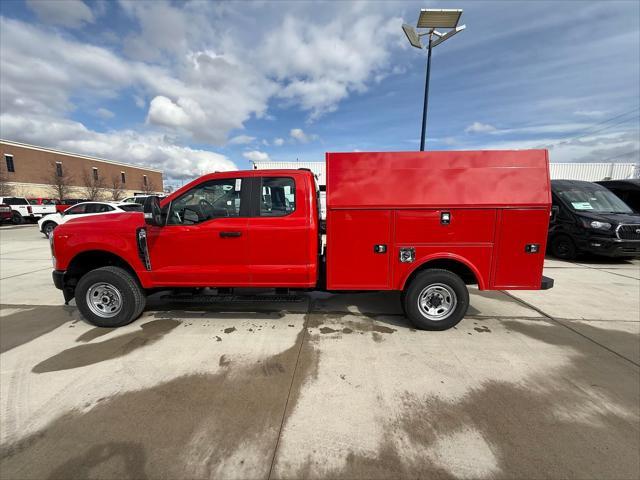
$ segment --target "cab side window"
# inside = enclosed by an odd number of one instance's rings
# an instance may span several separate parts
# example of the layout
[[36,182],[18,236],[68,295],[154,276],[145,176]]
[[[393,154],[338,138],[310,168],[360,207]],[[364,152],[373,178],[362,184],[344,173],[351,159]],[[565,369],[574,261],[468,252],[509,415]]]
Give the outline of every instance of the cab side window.
[[171,202],[170,208],[167,220],[167,225],[188,225],[200,223],[217,218],[240,217],[241,195],[242,179],[237,178],[217,179],[204,182],[196,186]]
[[293,178],[289,177],[261,177],[260,216],[267,216],[271,217],[288,215],[295,211],[296,206],[295,189],[295,182]]

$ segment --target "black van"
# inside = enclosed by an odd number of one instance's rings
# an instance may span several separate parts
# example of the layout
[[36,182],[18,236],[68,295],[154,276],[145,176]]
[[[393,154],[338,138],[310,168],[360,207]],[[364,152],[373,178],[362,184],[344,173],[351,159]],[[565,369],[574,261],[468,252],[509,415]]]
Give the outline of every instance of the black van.
[[623,180],[612,180],[595,182],[610,190],[630,207],[631,207],[634,212],[640,214],[640,179],[625,179]]
[[631,208],[604,186],[589,182],[570,180],[552,180],[552,209],[549,227],[548,250],[556,257],[568,260],[574,259],[579,253],[586,252],[613,257],[640,258],[640,214],[634,213]]

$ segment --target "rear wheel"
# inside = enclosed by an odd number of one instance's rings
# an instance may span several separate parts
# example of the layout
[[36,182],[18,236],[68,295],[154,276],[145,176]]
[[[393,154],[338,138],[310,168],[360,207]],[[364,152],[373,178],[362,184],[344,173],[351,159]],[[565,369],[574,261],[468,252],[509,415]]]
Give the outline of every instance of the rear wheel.
[[19,212],[13,211],[11,219],[11,221],[14,225],[18,225],[23,223],[23,218],[21,214]]
[[577,254],[577,250],[574,243],[569,236],[565,235],[557,235],[552,238],[550,248],[552,254],[556,257],[560,259],[567,260],[572,260],[576,258]]
[[457,275],[447,270],[437,269],[430,269],[419,273],[411,282],[407,288],[403,297],[404,310],[410,320],[417,328],[425,330],[444,330],[452,327],[459,323],[466,313],[469,305],[469,296],[467,288],[463,280]]
[[138,317],[144,308],[146,301],[144,292],[134,276],[122,268],[111,266],[106,266],[90,271],[80,279],[75,290],[75,297],[78,308],[85,319],[95,325],[102,327],[119,327],[130,323]]
[[56,222],[51,221],[49,221],[44,224],[42,228],[42,232],[46,238],[49,238],[53,232],[53,231],[57,226]]

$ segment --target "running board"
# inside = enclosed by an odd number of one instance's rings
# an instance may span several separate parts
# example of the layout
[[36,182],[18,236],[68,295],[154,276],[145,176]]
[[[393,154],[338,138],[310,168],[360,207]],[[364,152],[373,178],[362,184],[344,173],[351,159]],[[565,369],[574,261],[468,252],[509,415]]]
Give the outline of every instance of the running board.
[[194,295],[162,295],[161,299],[173,302],[184,303],[204,304],[251,303],[300,303],[305,301],[307,297],[295,295],[273,295],[269,296],[265,295],[216,295],[196,294]]

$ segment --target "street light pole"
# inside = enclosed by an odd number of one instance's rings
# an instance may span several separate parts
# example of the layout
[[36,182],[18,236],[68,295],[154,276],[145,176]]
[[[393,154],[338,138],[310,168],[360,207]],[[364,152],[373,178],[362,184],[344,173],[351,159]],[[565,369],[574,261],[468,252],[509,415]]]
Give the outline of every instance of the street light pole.
[[[462,14],[462,9],[422,9],[417,24],[415,28],[407,24],[403,24],[402,28],[410,44],[414,47],[419,49],[423,49],[421,37],[428,36],[428,42],[427,49],[428,51],[423,106],[420,151],[425,151],[426,135],[426,127],[428,107],[428,100],[430,77],[432,49],[466,28],[464,25],[458,27],[458,23]],[[450,29],[446,33],[436,30],[437,29]],[[418,33],[417,29],[428,29],[423,33]],[[434,36],[437,37],[434,41]]]
[[429,36],[428,51],[427,60],[426,75],[425,86],[424,99],[422,121],[421,138],[420,147],[420,151],[425,151],[426,128],[428,105],[429,84],[430,80],[430,76],[431,58],[432,50],[431,33]]

